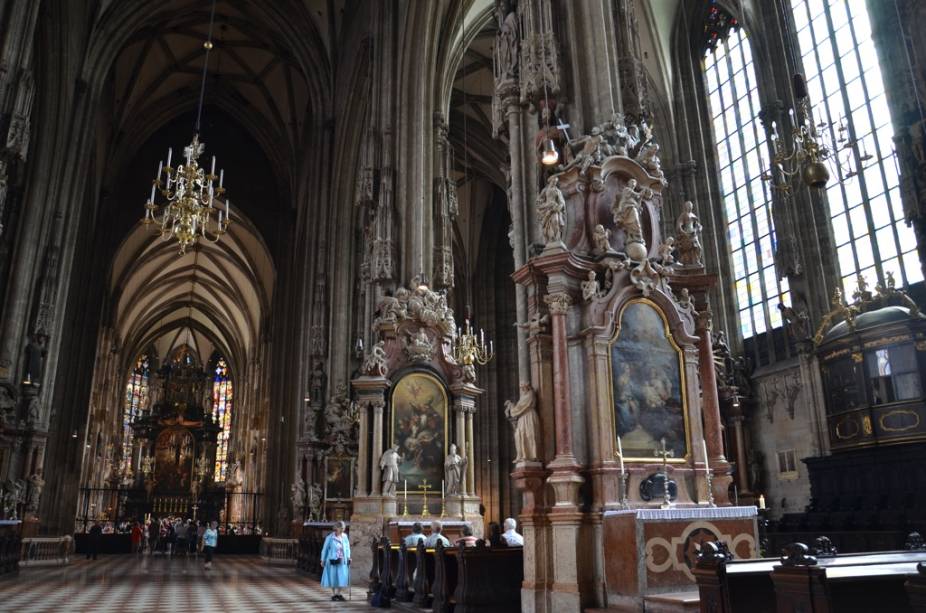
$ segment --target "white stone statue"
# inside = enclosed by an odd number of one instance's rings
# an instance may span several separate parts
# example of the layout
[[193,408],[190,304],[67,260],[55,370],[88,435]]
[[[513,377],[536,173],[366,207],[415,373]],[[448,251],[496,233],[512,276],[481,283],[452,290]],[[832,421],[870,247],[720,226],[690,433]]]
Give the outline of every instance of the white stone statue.
[[683,265],[702,265],[702,255],[701,234],[702,228],[697,215],[693,212],[694,206],[691,201],[685,201],[682,212],[677,219],[676,223],[678,260]]
[[611,251],[610,240],[610,230],[606,229],[602,224],[597,224],[594,229],[592,238],[594,247],[594,252],[598,254],[603,254]]
[[322,493],[321,485],[313,483],[309,487],[307,491],[307,505],[309,510],[308,515],[310,520],[317,520],[321,519]]
[[549,177],[546,187],[539,193],[537,201],[537,209],[540,216],[540,222],[543,234],[547,244],[562,242],[566,224],[566,206],[564,197],[558,186],[559,179],[556,175]]
[[447,496],[456,495],[460,495],[463,482],[465,468],[467,463],[467,459],[459,455],[455,444],[450,444],[449,448],[449,452],[445,459],[444,465],[445,471],[445,487]]
[[642,147],[638,156],[637,160],[646,170],[652,176],[663,178],[664,174],[661,168],[661,162],[659,156],[659,145],[653,141],[649,141]]
[[619,198],[615,198],[612,208],[613,220],[616,226],[625,232],[625,251],[630,259],[634,261],[642,261],[646,256],[647,252],[643,233],[641,217],[642,205],[642,198],[647,195],[648,190],[636,190],[637,180],[630,178],[622,191]]
[[364,374],[371,376],[375,376],[384,377],[387,373],[387,355],[385,351],[385,342],[380,339],[371,349],[364,361],[361,369]]
[[37,513],[39,506],[42,493],[45,485],[45,481],[42,477],[41,471],[38,471],[29,477],[29,492],[26,507],[27,510],[33,513]]
[[539,460],[538,446],[539,420],[536,410],[536,400],[535,393],[530,384],[521,382],[520,387],[520,396],[517,402],[505,401],[505,415],[514,422],[514,433],[516,453],[515,462],[530,461],[535,461]]
[[291,499],[293,510],[293,520],[300,520],[303,518],[306,506],[306,491],[304,483],[301,478],[297,478],[291,486]]
[[380,460],[380,467],[382,471],[382,496],[395,497],[396,493],[396,488],[399,481],[399,463],[404,459],[398,452],[400,446],[394,445],[384,452]]
[[424,327],[419,329],[415,334],[409,334],[406,343],[406,352],[410,360],[415,361],[426,361],[430,359],[433,349],[433,345]]
[[598,296],[600,291],[600,286],[595,271],[589,271],[587,277],[587,281],[582,281],[580,285],[582,290],[583,300],[587,302],[592,300]]

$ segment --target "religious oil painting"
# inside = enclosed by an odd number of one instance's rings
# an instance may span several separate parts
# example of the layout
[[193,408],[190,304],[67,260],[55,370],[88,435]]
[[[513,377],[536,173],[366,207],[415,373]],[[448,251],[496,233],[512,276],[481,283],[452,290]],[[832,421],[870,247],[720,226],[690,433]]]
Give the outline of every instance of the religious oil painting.
[[400,455],[398,492],[407,486],[408,491],[422,491],[423,486],[428,486],[427,491],[438,491],[443,477],[443,460],[446,454],[447,432],[448,398],[443,384],[433,375],[417,372],[406,375],[394,386],[392,394],[392,443],[398,446]]
[[621,439],[625,459],[651,459],[658,456],[663,438],[670,456],[669,461],[683,459],[688,452],[682,374],[680,362],[681,352],[672,339],[662,314],[654,304],[645,300],[636,300],[627,305],[621,312],[618,334],[611,346],[612,392],[617,434]]
[[155,458],[156,478],[159,490],[167,492],[189,490],[190,486],[194,455],[194,440],[190,431],[182,427],[172,427],[161,432],[155,443]]
[[350,500],[352,496],[353,482],[353,459],[349,457],[342,457],[330,456],[325,458],[324,470],[325,476],[325,486],[324,499],[330,501],[339,501]]

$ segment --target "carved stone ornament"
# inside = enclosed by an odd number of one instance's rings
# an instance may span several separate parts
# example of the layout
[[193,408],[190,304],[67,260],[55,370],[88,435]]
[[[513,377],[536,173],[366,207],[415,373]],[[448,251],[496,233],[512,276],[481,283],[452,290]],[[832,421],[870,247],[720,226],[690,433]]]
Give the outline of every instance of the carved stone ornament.
[[630,270],[630,279],[633,285],[639,289],[645,297],[649,297],[654,289],[664,284],[664,279],[659,270],[656,269],[648,259],[645,259]]
[[548,306],[551,314],[556,315],[565,315],[568,311],[569,307],[572,303],[572,297],[568,294],[564,292],[557,292],[544,296],[544,301]]
[[594,248],[593,254],[602,255],[612,251],[610,244],[610,230],[606,228],[601,224],[597,224],[594,228],[592,237]]
[[704,564],[714,565],[730,561],[734,558],[733,554],[729,549],[726,543],[722,541],[704,541],[701,545],[697,555],[697,561],[699,565]]
[[523,329],[528,331],[528,336],[531,337],[548,332],[549,316],[547,313],[540,314],[538,313],[531,317],[529,321],[525,323],[519,323],[515,324],[518,328]]
[[434,345],[428,335],[424,328],[420,328],[416,333],[407,335],[405,345],[405,352],[409,360],[413,362],[424,362],[430,359],[434,349]]
[[346,386],[342,383],[337,386],[335,393],[329,400],[329,404],[325,409],[325,420],[327,427],[327,435],[325,440],[336,455],[345,455],[356,446],[356,426],[358,422],[359,412],[355,403],[350,400]]
[[385,296],[380,302],[378,309],[378,316],[374,322],[375,329],[384,324],[396,324],[404,322],[412,322],[424,327],[435,328],[444,336],[453,336],[455,329],[454,312],[448,307],[445,293],[434,291],[420,284],[414,291],[401,286],[396,290],[393,296]]

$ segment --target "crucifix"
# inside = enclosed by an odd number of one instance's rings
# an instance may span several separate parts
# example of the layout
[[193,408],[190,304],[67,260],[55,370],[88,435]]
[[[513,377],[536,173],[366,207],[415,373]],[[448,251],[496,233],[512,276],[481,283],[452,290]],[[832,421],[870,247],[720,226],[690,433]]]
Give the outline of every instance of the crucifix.
[[670,494],[669,485],[669,479],[667,471],[667,459],[674,456],[674,452],[666,448],[665,438],[661,438],[661,449],[654,449],[654,455],[662,458],[662,467],[664,491],[664,502],[659,507],[663,509],[671,508],[673,505]]
[[423,504],[422,511],[420,516],[424,518],[429,516],[427,497],[428,490],[432,487],[425,478],[421,483],[420,487],[423,493]]
[[193,520],[195,523],[198,507],[199,509],[198,504],[194,504],[192,505],[193,515]]

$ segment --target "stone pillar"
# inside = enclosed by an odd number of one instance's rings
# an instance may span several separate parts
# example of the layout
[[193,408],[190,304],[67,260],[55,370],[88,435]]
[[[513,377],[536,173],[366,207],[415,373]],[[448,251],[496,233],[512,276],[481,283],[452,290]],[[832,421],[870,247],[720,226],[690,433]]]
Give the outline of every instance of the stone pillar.
[[722,426],[716,380],[711,331],[711,313],[708,307],[697,315],[697,334],[700,338],[699,349],[699,356],[702,396],[702,409],[704,425],[704,434],[712,467],[719,462],[726,462],[723,451]]
[[[736,469],[737,475],[737,479],[742,486],[741,493],[746,494],[750,493],[750,486],[747,469],[748,462],[746,457],[745,440],[743,425],[744,418],[741,414],[733,417],[732,420],[736,445],[736,460],[737,464]],[[735,401],[739,404],[739,399]]]
[[473,418],[476,407],[471,407],[466,413],[467,446],[466,451],[467,462],[466,465],[467,472],[466,479],[465,493],[469,495],[476,495],[475,483],[474,452]]
[[[468,460],[470,459],[468,455],[468,448],[466,444],[466,409],[460,399],[454,397],[454,409],[456,421],[456,438],[455,442],[458,448],[458,452],[462,455],[466,455]],[[469,489],[469,483],[464,483],[461,489],[464,493],[468,493]]]
[[356,496],[366,496],[370,493],[367,488],[369,461],[369,451],[368,447],[365,443],[369,437],[369,430],[370,412],[368,403],[359,403],[360,408],[359,423],[359,439],[360,441],[358,453],[357,481],[354,494]]
[[380,459],[383,454],[383,415],[384,403],[381,401],[372,402],[373,414],[373,429],[372,452],[371,463],[372,461],[372,495],[376,496],[381,494],[381,476]]
[[544,299],[550,309],[551,328],[553,340],[554,411],[556,427],[555,438],[555,457],[550,466],[577,467],[572,448],[572,424],[568,359],[568,343],[566,325],[566,314],[572,302],[571,296],[564,292],[548,294]]
[[[391,384],[385,377],[362,376],[352,380],[351,385],[357,396],[357,401],[361,407],[358,452],[357,486],[355,490],[355,497],[378,496],[381,490],[379,462],[383,452],[383,414],[386,392]],[[371,488],[367,490],[366,485],[368,477],[372,479]],[[372,444],[369,438],[372,430]],[[372,409],[372,425],[370,422]]]

